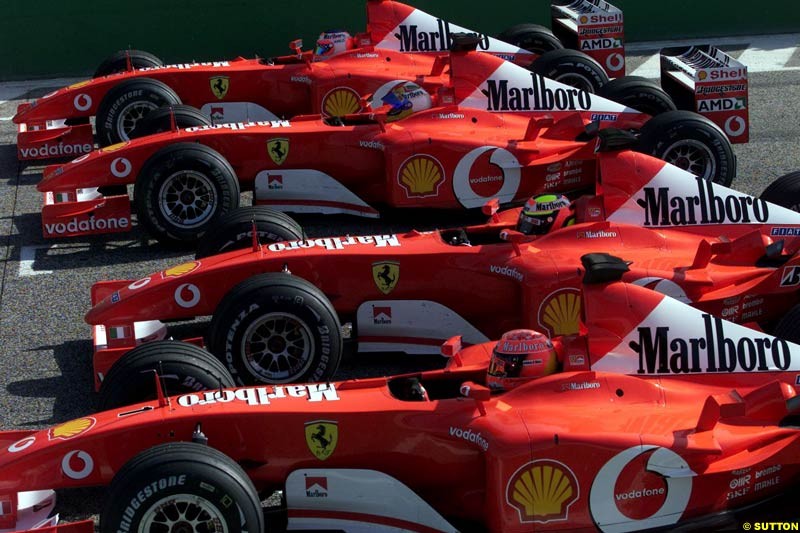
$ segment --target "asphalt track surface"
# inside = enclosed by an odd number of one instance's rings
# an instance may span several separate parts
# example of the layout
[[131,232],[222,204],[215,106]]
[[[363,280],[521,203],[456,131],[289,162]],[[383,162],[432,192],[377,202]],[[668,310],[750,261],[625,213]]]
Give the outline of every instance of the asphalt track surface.
[[[20,102],[42,95],[65,84],[63,80],[51,82],[38,82],[33,90],[23,84],[0,85],[0,273],[0,429],[41,428],[94,412],[94,394],[92,389],[90,328],[82,319],[89,306],[89,290],[94,281],[112,279],[136,279],[191,258],[190,253],[170,251],[147,239],[136,227],[130,234],[48,242],[42,236],[40,217],[42,198],[34,187],[40,179],[43,166],[17,163],[14,125],[8,120]],[[800,52],[796,49],[780,59],[779,69],[750,73],[750,103],[751,143],[734,146],[738,159],[738,174],[733,187],[756,196],[776,177],[800,168],[800,112]],[[436,223],[411,212],[389,221],[358,221],[336,218],[306,227],[310,236],[396,231],[436,227]],[[437,358],[365,356],[344,367],[339,376],[376,375],[442,364]],[[83,490],[59,495],[61,516],[70,519],[88,517],[100,509],[102,490]],[[770,512],[754,511],[752,519],[772,519],[798,520],[800,512],[785,502]],[[629,53],[628,73],[645,64],[650,57],[640,44],[638,53]],[[737,58],[747,51],[748,43],[734,43],[721,47]],[[789,37],[797,46],[799,36]],[[768,47],[761,46],[761,53],[769,53]],[[742,530],[733,522],[731,530]]]

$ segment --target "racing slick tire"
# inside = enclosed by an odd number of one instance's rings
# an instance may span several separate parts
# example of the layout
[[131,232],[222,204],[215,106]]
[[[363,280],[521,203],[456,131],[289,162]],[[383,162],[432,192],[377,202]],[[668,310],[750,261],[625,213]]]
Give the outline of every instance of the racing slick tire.
[[211,389],[235,387],[233,379],[223,364],[215,357],[198,346],[189,343],[173,340],[164,340],[145,343],[128,352],[113,365],[103,380],[99,392],[97,404],[99,412],[156,398],[154,371],[158,371],[165,394],[169,396]]
[[129,60],[131,66],[136,69],[158,67],[165,65],[162,60],[156,56],[148,52],[139,50],[120,50],[103,60],[97,68],[92,78],[98,78],[108,75],[127,71]]
[[794,171],[779,177],[770,184],[760,195],[760,199],[792,210],[800,212],[800,171]]
[[673,111],[677,108],[671,97],[655,81],[639,76],[624,76],[610,81],[598,91],[598,95],[618,103],[635,109],[653,116],[669,111]]
[[195,143],[176,143],[162,148],[147,160],[137,178],[134,189],[134,202],[138,216],[138,221],[151,235],[164,244],[171,245],[194,244],[210,229],[214,227],[222,216],[238,208],[240,200],[240,189],[238,179],[231,165],[221,154],[206,146]]
[[286,214],[269,208],[265,206],[250,206],[240,208],[222,217],[214,228],[208,231],[198,243],[195,259],[199,259],[233,250],[247,248],[252,245],[253,229],[253,222],[255,224],[259,243],[268,243],[284,241],[301,240],[305,237],[301,225]]
[[771,334],[776,337],[793,343],[800,343],[800,304],[797,304],[787,311],[776,324]]
[[119,531],[181,531],[189,533],[208,531],[207,524],[216,524],[226,533],[264,532],[264,519],[258,494],[252,482],[242,468],[228,456],[209,446],[191,442],[173,442],[154,446],[141,452],[130,460],[116,473],[109,486],[100,518],[100,532],[115,533]]
[[512,26],[498,35],[498,39],[533,53],[540,55],[553,50],[563,49],[564,47],[560,40],[556,37],[550,29],[540,25],[528,23],[523,23]]
[[597,93],[603,85],[609,82],[609,78],[602,66],[594,59],[579,51],[568,49],[561,49],[546,52],[533,62],[529,68],[534,72],[543,76],[591,93]]
[[729,186],[736,174],[736,161],[731,144],[724,132],[708,118],[690,111],[677,110],[663,113],[646,122],[642,128],[637,150],[652,155],[675,165],[696,175],[724,186]]
[[103,98],[98,108],[95,122],[98,143],[102,147],[130,140],[130,134],[142,118],[150,112],[162,107],[181,103],[180,98],[172,89],[161,81],[145,78],[137,78],[124,81],[113,87]]
[[177,104],[164,107],[154,110],[143,117],[129,134],[129,138],[133,139],[172,130],[173,114],[175,127],[182,128],[208,126],[212,125],[211,120],[199,110],[195,107],[183,104]]
[[264,383],[317,382],[331,379],[339,366],[343,349],[340,323],[335,310],[325,295],[315,286],[303,279],[283,272],[273,272],[254,276],[237,285],[221,300],[210,322],[207,345],[210,351],[222,360],[238,384]]

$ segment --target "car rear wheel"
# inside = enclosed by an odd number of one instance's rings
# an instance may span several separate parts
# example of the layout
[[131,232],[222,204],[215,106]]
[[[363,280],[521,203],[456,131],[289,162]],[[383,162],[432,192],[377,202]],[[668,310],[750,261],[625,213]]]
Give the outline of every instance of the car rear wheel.
[[97,78],[108,75],[127,71],[129,62],[132,67],[136,69],[158,67],[163,66],[163,61],[155,55],[145,51],[144,50],[120,50],[103,60],[97,68],[92,78]]
[[771,334],[776,337],[796,344],[800,343],[800,303],[792,307],[778,322],[775,326]]
[[178,105],[171,105],[154,110],[149,113],[140,120],[129,134],[130,139],[138,138],[153,134],[160,133],[172,130],[173,120],[176,127],[181,128],[208,126],[212,124],[211,120],[199,110],[189,105],[180,104]]
[[234,287],[219,304],[209,326],[208,345],[211,352],[221,359],[239,384],[326,381],[332,378],[338,367],[342,353],[341,327],[337,314],[327,297],[316,287],[307,281],[286,273],[268,273],[255,276]]
[[636,76],[625,76],[610,81],[598,91],[598,95],[618,103],[635,109],[653,116],[669,111],[673,111],[677,108],[671,97],[655,82],[647,78]]
[[175,245],[196,243],[208,230],[214,227],[223,215],[239,207],[240,191],[238,180],[232,167],[223,156],[211,148],[196,143],[178,143],[161,149],[146,162],[137,178],[134,190],[134,200],[137,210],[139,223],[162,243]]
[[663,113],[650,120],[642,127],[638,150],[662,159],[700,177],[728,187],[736,175],[736,161],[730,141],[721,129],[709,119],[693,112],[680,110]]
[[247,248],[252,245],[253,229],[254,223],[259,243],[265,244],[275,242],[297,240],[303,239],[304,234],[301,226],[287,214],[273,210],[265,206],[251,206],[237,209],[221,218],[217,224],[198,243],[197,250],[195,255],[197,259],[233,250]]
[[155,446],[140,453],[124,465],[115,475],[107,491],[106,502],[100,516],[100,532],[105,533],[124,531],[150,533],[223,533],[260,532],[264,530],[264,520],[257,492],[244,470],[233,460],[219,451],[205,445],[187,442],[175,442]]
[[114,363],[102,383],[98,398],[98,410],[102,411],[154,399],[158,396],[155,387],[154,373],[158,372],[162,385],[168,396],[210,389],[235,387],[233,379],[223,364],[215,357],[196,345],[174,340],[164,340],[145,343],[136,347]]
[[500,40],[518,47],[538,55],[541,55],[549,51],[563,49],[563,45],[550,29],[540,25],[528,23],[523,23],[512,26],[501,33],[497,38]]
[[800,212],[800,171],[796,171],[784,175],[773,181],[760,195],[760,199],[796,211]]
[[601,65],[597,61],[585,54],[576,50],[566,49],[548,51],[534,61],[529,68],[534,72],[542,76],[549,78],[590,93],[597,93],[609,80],[608,76]]
[[171,105],[180,104],[181,100],[173,90],[161,81],[143,78],[125,80],[113,87],[103,98],[98,108],[96,119],[96,128],[98,143],[102,146],[106,146],[129,140],[131,133],[147,114],[159,108]]

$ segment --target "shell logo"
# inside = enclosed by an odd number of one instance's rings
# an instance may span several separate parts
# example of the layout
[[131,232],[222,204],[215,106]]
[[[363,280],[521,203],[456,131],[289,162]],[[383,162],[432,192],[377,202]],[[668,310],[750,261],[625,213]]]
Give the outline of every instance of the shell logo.
[[700,81],[704,81],[708,76],[708,73],[704,70],[700,70],[697,74],[697,76]]
[[70,439],[84,433],[93,427],[96,423],[96,419],[92,417],[85,417],[61,424],[50,429],[48,433],[49,440],[59,439],[64,440]]
[[342,116],[359,112],[362,108],[359,95],[352,89],[345,87],[339,87],[328,92],[323,99],[322,104],[322,112],[327,116]]
[[100,149],[100,152],[105,153],[116,151],[121,149],[125,147],[129,144],[129,141],[125,141],[111,145],[105,147]]
[[164,271],[162,276],[165,278],[172,277],[178,277],[192,272],[197,269],[200,265],[200,261],[194,261],[181,264],[171,268]]
[[398,180],[400,184],[405,190],[408,197],[424,197],[437,196],[439,188],[444,181],[444,170],[439,161],[432,157],[427,155],[416,155],[407,159],[400,167],[398,174]]
[[580,24],[584,24],[588,23],[589,19],[586,15],[582,15],[579,20]]
[[561,289],[552,293],[546,297],[540,307],[539,314],[539,321],[541,325],[547,329],[551,336],[576,334],[579,332],[581,307],[580,292],[576,289],[570,288],[568,289]]
[[572,470],[562,463],[554,460],[545,459],[529,462],[518,469],[510,479],[506,488],[506,500],[509,505],[517,510],[520,522],[538,522],[542,523],[567,519],[570,505],[579,499],[579,485],[576,477]]

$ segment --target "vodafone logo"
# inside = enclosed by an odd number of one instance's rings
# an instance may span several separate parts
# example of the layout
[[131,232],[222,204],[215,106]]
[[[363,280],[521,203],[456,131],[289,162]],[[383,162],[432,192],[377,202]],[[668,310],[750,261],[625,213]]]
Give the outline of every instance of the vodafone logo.
[[66,454],[62,460],[61,464],[62,470],[67,477],[74,480],[80,480],[84,479],[90,475],[94,468],[94,462],[92,457],[87,452],[80,450],[75,450]]
[[[605,532],[622,532],[669,526],[679,521],[688,504],[691,494],[693,473],[684,459],[671,450],[653,445],[632,446],[617,454],[601,468],[592,484],[589,500],[590,511],[599,529]],[[670,477],[660,474],[662,469],[670,472]],[[686,472],[682,476],[675,473]]]
[[200,289],[194,284],[185,283],[178,286],[175,291],[174,296],[176,302],[179,306],[187,309],[196,306],[200,300]]
[[92,105],[92,99],[89,95],[81,93],[75,96],[73,100],[73,104],[76,110],[83,112],[88,110]]
[[731,116],[725,121],[724,126],[725,132],[731,137],[736,137],[742,135],[746,130],[746,122],[742,117],[738,116]]
[[36,440],[34,436],[30,436],[23,439],[9,446],[7,449],[9,453],[16,453],[24,450],[34,444]]
[[486,201],[496,197],[501,203],[511,202],[519,189],[520,181],[520,163],[512,153],[505,149],[492,146],[484,146],[472,150],[459,161],[454,172],[453,184],[455,196],[465,208],[474,208],[482,206]]
[[135,290],[143,287],[147,285],[151,281],[151,277],[146,277],[132,283],[128,285],[128,289],[131,290]]
[[113,176],[120,178],[124,178],[131,174],[132,166],[128,159],[121,157],[116,157],[112,162],[110,166],[110,170]]
[[625,60],[622,54],[618,53],[613,53],[608,56],[605,63],[608,69],[615,72],[621,70],[625,64]]

